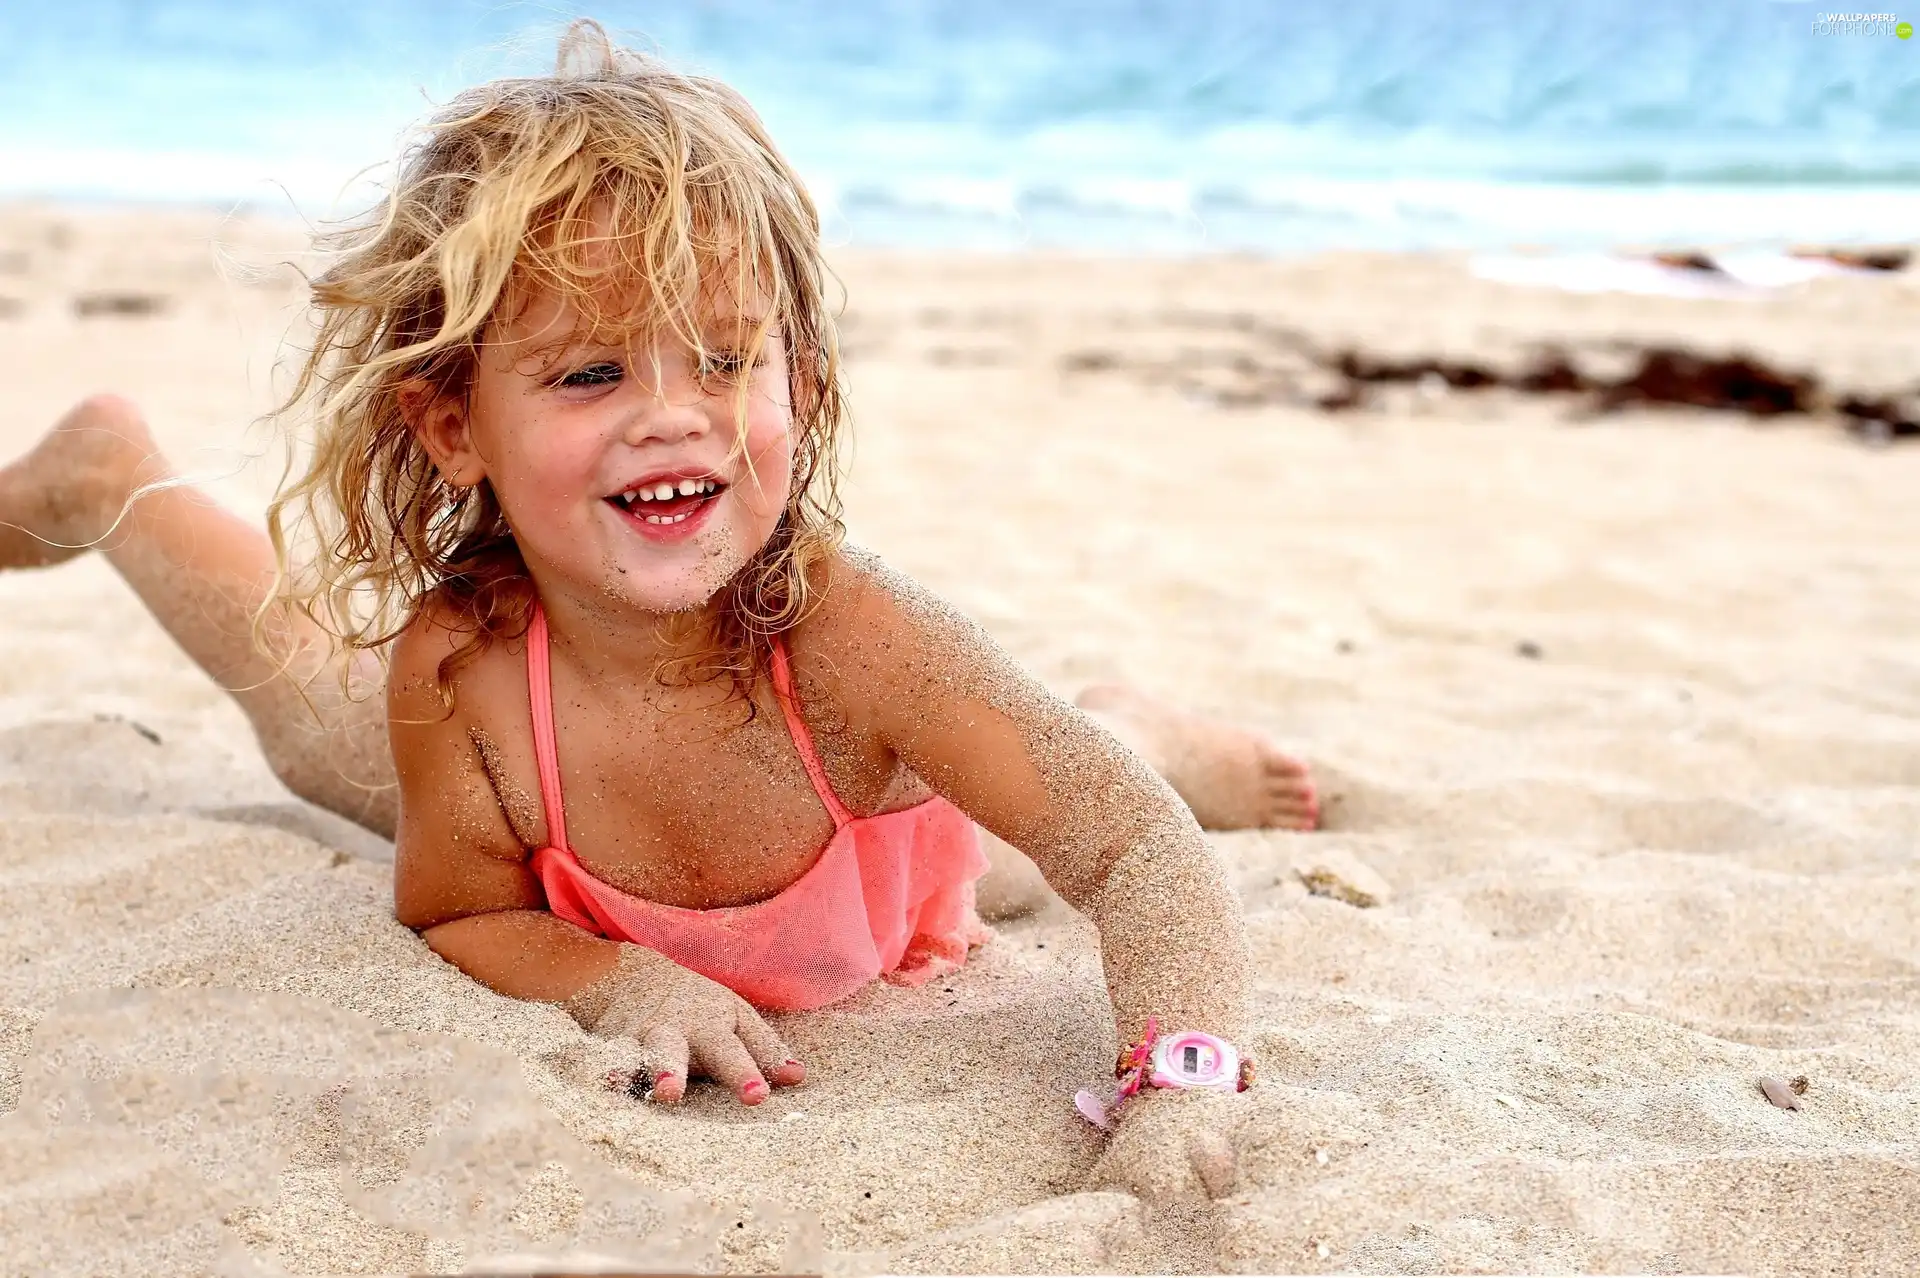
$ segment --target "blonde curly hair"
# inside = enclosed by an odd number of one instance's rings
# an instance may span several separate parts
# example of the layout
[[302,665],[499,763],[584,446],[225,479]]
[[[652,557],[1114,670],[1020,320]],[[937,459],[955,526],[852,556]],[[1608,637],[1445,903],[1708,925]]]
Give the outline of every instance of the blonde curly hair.
[[368,213],[317,238],[331,265],[310,282],[318,332],[281,413],[303,410],[313,426],[305,472],[282,486],[267,513],[280,579],[260,617],[277,605],[295,607],[347,652],[380,651],[429,603],[468,636],[439,669],[441,694],[451,706],[451,673],[495,640],[525,633],[535,596],[524,564],[491,486],[460,488],[445,482],[402,411],[403,395],[464,396],[490,326],[536,289],[570,300],[592,330],[674,334],[703,356],[701,314],[717,280],[770,304],[749,341],[753,354],[777,330],[789,353],[795,477],[774,535],[713,601],[675,664],[687,678],[728,677],[743,697],[767,668],[772,638],[796,625],[817,600],[816,571],[845,535],[836,489],[845,412],[816,208],[743,97],[713,79],[678,74],[654,59],[614,45],[600,24],[582,19],[566,31],[552,76],[499,80],[465,92],[432,117],[404,155],[386,197]]

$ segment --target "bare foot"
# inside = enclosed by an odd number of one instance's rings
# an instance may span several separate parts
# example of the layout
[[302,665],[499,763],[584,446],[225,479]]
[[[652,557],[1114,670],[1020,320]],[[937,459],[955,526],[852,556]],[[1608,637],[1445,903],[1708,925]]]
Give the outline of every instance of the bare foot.
[[1315,829],[1320,821],[1318,799],[1307,764],[1283,752],[1259,733],[1181,711],[1126,685],[1096,685],[1081,692],[1076,704],[1101,720],[1160,773],[1186,802],[1203,828],[1217,830],[1256,828]]
[[24,456],[0,470],[0,568],[41,567],[56,564],[101,545],[122,519],[129,496],[138,484],[160,477],[157,453],[139,411],[128,401],[109,395],[95,395],[78,403]]

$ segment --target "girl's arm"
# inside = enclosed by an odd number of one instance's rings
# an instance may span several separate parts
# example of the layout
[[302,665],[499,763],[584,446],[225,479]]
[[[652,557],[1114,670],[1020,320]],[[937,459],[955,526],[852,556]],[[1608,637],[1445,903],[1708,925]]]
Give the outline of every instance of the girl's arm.
[[1049,693],[970,621],[920,587],[866,555],[841,560],[822,616],[819,673],[834,682],[847,714],[881,737],[917,775],[983,826],[1030,857],[1059,894],[1094,922],[1122,1042],[1136,1041],[1150,1015],[1166,1030],[1200,1029],[1234,1040],[1243,1032],[1250,963],[1239,902],[1191,813],[1162,779],[1090,718]]
[[395,910],[399,922],[420,932],[431,949],[476,980],[502,994],[530,1000],[565,1001],[612,970],[618,955],[618,944],[590,934],[548,913],[541,889],[493,791],[463,714],[445,708],[435,683],[438,663],[453,646],[449,633],[425,617],[408,628],[394,644],[388,682],[390,736],[399,781],[400,811],[395,853]]
[[[1095,923],[1121,1042],[1137,1041],[1150,1015],[1166,1030],[1204,1030],[1240,1043],[1251,964],[1238,900],[1188,809],[1155,773],[1079,710],[1053,697],[972,623],[916,585],[862,554],[838,562],[820,625],[819,660],[804,671],[834,687],[849,719],[880,735],[914,772],[991,832],[1029,855],[1058,893]],[[1230,1134],[1240,1125],[1237,1098],[1204,1091],[1148,1091],[1128,1105],[1087,1187],[1119,1183],[1151,1203],[1163,1205],[1225,1195],[1236,1181],[1238,1157]]]
[[455,640],[428,617],[413,623],[396,642],[389,671],[388,718],[401,798],[395,856],[395,912],[400,923],[418,930],[434,952],[495,992],[525,1000],[560,1002],[585,1028],[625,1046],[623,1072],[642,1066],[653,1079],[651,1096],[670,1103],[681,1098],[694,1063],[751,1105],[769,1095],[768,1080],[784,1086],[802,1081],[805,1071],[776,1033],[735,993],[653,951],[595,936],[552,914],[495,794],[459,705],[449,714],[436,688],[436,668]]

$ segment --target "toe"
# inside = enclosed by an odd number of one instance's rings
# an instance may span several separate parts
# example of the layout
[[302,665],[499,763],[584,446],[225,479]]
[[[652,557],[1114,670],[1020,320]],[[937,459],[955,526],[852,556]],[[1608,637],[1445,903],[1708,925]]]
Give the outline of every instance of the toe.
[[1281,815],[1274,820],[1271,827],[1297,832],[1308,832],[1317,829],[1318,825],[1317,815],[1308,811],[1296,810]]
[[1270,828],[1294,830],[1310,830],[1318,827],[1320,814],[1317,801],[1312,794],[1295,791],[1273,794],[1268,799],[1266,825]]
[[1272,778],[1289,778],[1296,779],[1302,783],[1309,783],[1310,768],[1303,760],[1277,749],[1269,749],[1263,753],[1262,762],[1266,773]]
[[1281,781],[1269,785],[1266,789],[1268,801],[1271,805],[1304,809],[1317,806],[1317,794],[1312,786],[1304,783]]
[[1296,764],[1297,771],[1288,775],[1270,777],[1270,793],[1276,806],[1305,819],[1308,829],[1318,825],[1321,805],[1318,789],[1304,764]]

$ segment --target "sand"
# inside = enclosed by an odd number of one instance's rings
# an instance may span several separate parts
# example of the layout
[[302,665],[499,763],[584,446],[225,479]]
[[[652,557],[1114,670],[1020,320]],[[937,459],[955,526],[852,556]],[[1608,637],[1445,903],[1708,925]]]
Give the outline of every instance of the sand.
[[[858,449],[846,491],[853,536],[956,602],[1060,692],[1112,677],[1261,728],[1310,755],[1330,791],[1326,833],[1213,835],[1243,896],[1260,971],[1252,1040],[1264,1081],[1240,1101],[1241,1185],[1206,1218],[1178,1224],[1088,1177],[1100,1144],[1067,1103],[1112,1050],[1091,933],[1058,911],[1008,924],[958,977],[918,992],[878,987],[837,1008],[780,1020],[812,1078],[752,1112],[708,1090],[675,1112],[634,1106],[594,1086],[587,1040],[558,1011],[492,996],[391,921],[381,843],[290,798],[265,770],[241,715],[177,652],[102,561],[0,577],[0,1268],[5,1273],[411,1273],[571,1252],[666,1269],[862,1272],[1713,1272],[1880,1275],[1920,1269],[1920,586],[1920,447],[1866,448],[1828,424],[1754,424],[1688,410],[1580,420],[1573,400],[1392,388],[1358,412],[1221,405],[1266,324],[1380,351],[1509,360],[1538,338],[1744,348],[1864,391],[1906,384],[1920,291],[1910,279],[1824,281],[1757,301],[1568,297],[1477,280],[1450,258],[1155,262],[841,253]],[[0,452],[15,455],[81,392],[116,388],[144,404],[165,447],[239,510],[259,511],[277,473],[255,417],[272,401],[275,350],[299,324],[293,280],[221,267],[215,237],[256,263],[297,245],[297,229],[267,218],[13,206],[0,212]],[[1760,1076],[1807,1077],[1798,1113],[1768,1103]]]

